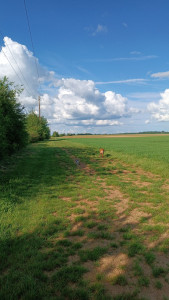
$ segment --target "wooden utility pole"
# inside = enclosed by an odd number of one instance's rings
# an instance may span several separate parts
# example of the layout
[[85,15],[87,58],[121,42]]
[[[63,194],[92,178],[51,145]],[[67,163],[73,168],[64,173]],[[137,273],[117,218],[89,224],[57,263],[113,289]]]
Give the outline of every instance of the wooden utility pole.
[[40,96],[38,96],[39,108],[39,120],[41,116],[40,115]]

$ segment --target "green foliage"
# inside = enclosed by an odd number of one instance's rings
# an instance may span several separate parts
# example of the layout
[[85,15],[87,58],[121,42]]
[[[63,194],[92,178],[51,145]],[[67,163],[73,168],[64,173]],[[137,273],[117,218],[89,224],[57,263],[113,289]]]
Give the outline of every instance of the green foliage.
[[32,112],[28,114],[26,120],[26,125],[27,131],[29,135],[29,141],[32,142],[43,141],[41,140],[49,139],[50,137],[50,130],[48,126],[47,120],[43,117],[39,118],[34,112]]
[[134,263],[133,269],[135,277],[136,276],[143,276],[143,270],[141,266],[140,265],[138,260],[137,259]]
[[97,247],[91,250],[81,250],[80,249],[79,254],[81,261],[85,262],[89,260],[94,261],[98,260],[101,257],[106,253],[107,253],[107,249],[102,247]]
[[54,131],[52,135],[52,137],[59,137],[59,133],[55,131]]
[[138,283],[140,287],[141,286],[148,287],[150,283],[150,282],[149,278],[143,275],[138,279]]
[[155,286],[157,289],[162,289],[163,286],[161,282],[160,281],[156,281]]
[[155,260],[156,259],[154,253],[153,253],[149,251],[150,252],[145,252],[144,255],[146,261],[149,265],[153,265],[152,264]]
[[139,241],[136,241],[132,242],[129,246],[128,251],[128,255],[129,257],[133,257],[137,254],[142,254],[144,252],[144,248],[143,243],[142,245]]
[[23,111],[24,108],[17,101],[17,97],[22,91],[13,86],[13,83],[9,82],[6,77],[0,81],[0,160],[6,156],[11,154],[25,146],[27,142],[27,135],[25,127],[25,115]]
[[162,267],[155,267],[157,266],[153,267],[153,271],[152,269],[153,273],[152,271],[154,277],[155,277],[158,278],[156,277],[164,276],[166,272],[164,268]]
[[87,235],[91,238],[96,239],[103,239],[112,240],[113,238],[112,234],[111,234],[108,232],[102,231],[98,231],[100,232],[91,232]]
[[75,283],[79,281],[82,277],[82,276],[86,271],[87,273],[87,269],[80,265],[76,266],[72,265],[70,266],[65,266],[63,267],[59,270],[52,276],[52,280],[54,281],[57,286],[59,290],[64,288],[66,284],[71,283]]
[[119,275],[114,278],[112,283],[114,284],[112,285],[117,285],[115,284],[122,286],[123,286],[127,285],[127,280],[125,276],[121,274]]

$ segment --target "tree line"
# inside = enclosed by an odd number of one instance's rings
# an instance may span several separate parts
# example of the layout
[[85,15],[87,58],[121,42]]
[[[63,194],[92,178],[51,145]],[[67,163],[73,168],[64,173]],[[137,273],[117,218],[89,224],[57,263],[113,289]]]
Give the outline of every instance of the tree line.
[[0,81],[0,160],[7,156],[12,154],[20,149],[24,147],[30,142],[35,142],[50,138],[50,130],[48,126],[47,120],[43,117],[39,118],[33,111],[27,114],[24,112],[24,108],[17,100],[18,97],[22,91],[22,90],[17,87],[5,77]]

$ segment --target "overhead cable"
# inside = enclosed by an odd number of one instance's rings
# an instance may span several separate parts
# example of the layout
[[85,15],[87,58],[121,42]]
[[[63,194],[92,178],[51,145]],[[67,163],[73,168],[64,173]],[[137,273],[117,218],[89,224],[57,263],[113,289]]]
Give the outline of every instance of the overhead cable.
[[[35,57],[35,55],[35,50],[33,42],[32,34],[29,20],[28,11],[27,9],[26,0],[24,0],[24,6],[27,20],[28,28],[30,36],[31,43],[32,45],[32,49]],[[37,74],[38,79],[39,81],[39,74],[37,62],[36,58],[35,58],[35,62]]]
[[[24,85],[20,77],[11,63],[8,57],[3,50],[2,48],[1,50],[2,52],[6,58],[14,72],[18,78],[22,85]],[[26,87],[25,88],[30,96],[32,96]]]
[[[12,57],[15,62],[15,63],[17,66],[21,74],[23,79],[27,85],[27,86],[32,93],[33,93],[35,98],[36,98],[35,93],[29,85],[25,77],[18,64],[17,61],[14,56],[10,48],[8,43],[6,41],[5,43]],[[0,30],[0,34],[3,36],[2,32]],[[25,87],[26,89],[28,91],[26,87]],[[4,51],[3,52],[4,54]],[[9,59],[8,60],[9,62]],[[25,86],[25,83],[24,85]]]

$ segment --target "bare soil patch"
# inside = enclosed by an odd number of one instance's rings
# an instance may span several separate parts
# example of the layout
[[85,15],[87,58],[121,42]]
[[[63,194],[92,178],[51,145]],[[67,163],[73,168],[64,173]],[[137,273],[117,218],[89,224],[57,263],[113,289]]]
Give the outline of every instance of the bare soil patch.
[[[162,276],[158,279],[154,278],[152,274],[152,269],[145,261],[144,257],[139,256],[133,257],[128,256],[126,246],[120,244],[123,240],[123,232],[119,232],[119,230],[130,225],[132,232],[136,235],[140,234],[139,228],[140,224],[140,220],[145,218],[147,224],[151,224],[152,220],[152,213],[143,210],[146,208],[154,208],[153,203],[149,202],[139,202],[137,207],[130,210],[131,206],[130,198],[125,195],[117,186],[107,186],[104,178],[97,176],[96,180],[98,188],[103,190],[106,194],[106,200],[110,205],[109,210],[115,207],[116,215],[116,219],[107,218],[106,220],[102,221],[98,218],[98,210],[97,206],[100,199],[93,201],[89,199],[81,199],[81,201],[90,210],[80,215],[85,216],[90,217],[92,212],[95,212],[95,221],[101,224],[109,224],[108,229],[104,229],[106,233],[111,233],[114,237],[112,241],[103,238],[97,239],[91,238],[87,235],[94,229],[84,228],[82,221],[74,224],[71,231],[72,233],[78,230],[84,229],[85,232],[83,237],[71,236],[67,238],[73,241],[79,241],[83,243],[82,250],[92,250],[97,247],[109,248],[108,252],[96,262],[88,261],[82,264],[89,270],[83,277],[91,283],[96,283],[98,274],[102,274],[102,283],[106,289],[107,293],[112,296],[118,295],[124,293],[131,293],[138,284],[139,276],[134,276],[133,265],[136,258],[137,257],[141,258],[140,263],[144,272],[144,276],[149,278],[149,286],[145,287],[141,286],[139,296],[146,297],[151,300],[164,300],[163,296],[168,296],[169,285]],[[137,169],[132,178],[129,177],[130,171],[126,170],[122,170],[120,174],[118,168],[110,173],[122,176],[123,180],[127,180],[137,187],[139,192],[148,194],[148,191],[143,188],[150,188],[152,183],[147,180],[146,178],[150,178],[152,182],[160,179],[158,176],[140,169]],[[144,241],[147,251],[153,249],[168,238],[169,232],[165,232],[164,234],[161,234],[160,238],[150,243],[149,237]],[[77,159],[78,158],[69,154],[79,169],[86,172],[90,176],[97,173],[88,165]],[[168,255],[156,252],[156,264],[165,268],[167,266],[169,259]],[[118,284],[113,285],[113,279],[119,276],[125,276],[127,281],[125,286]],[[74,255],[68,259],[70,264],[78,261],[78,255]],[[162,286],[161,290],[158,290],[155,286],[157,279],[161,282]],[[70,219],[73,223],[78,215],[74,214],[70,216]],[[98,158],[101,165],[106,165],[107,161]],[[169,191],[169,185],[167,184],[163,186],[164,190]],[[110,243],[112,242],[118,246],[110,249]],[[145,179],[145,181],[139,178],[144,175]],[[85,208],[81,205],[78,205],[79,208]],[[144,190],[140,192],[139,188]]]

